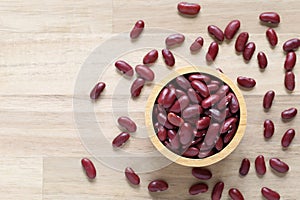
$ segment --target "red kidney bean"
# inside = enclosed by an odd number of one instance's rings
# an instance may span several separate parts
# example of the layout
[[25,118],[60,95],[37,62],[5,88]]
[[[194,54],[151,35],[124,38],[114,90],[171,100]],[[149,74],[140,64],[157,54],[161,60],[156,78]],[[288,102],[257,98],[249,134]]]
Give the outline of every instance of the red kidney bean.
[[211,121],[209,117],[202,117],[197,121],[196,126],[198,130],[201,130],[205,129],[210,125],[210,121]]
[[240,33],[236,40],[235,44],[235,48],[237,52],[243,52],[248,41],[249,35],[247,32],[244,32]]
[[183,43],[185,39],[185,36],[183,34],[177,33],[176,34],[172,34],[168,36],[165,40],[165,44],[169,47],[176,46],[174,45],[179,45]]
[[227,108],[229,107],[225,108],[226,119],[227,118],[232,116],[232,113],[231,113],[229,108]]
[[162,141],[162,142],[166,140],[167,138],[167,132],[165,128],[161,125],[160,124],[157,128],[157,135],[160,141]]
[[261,69],[265,69],[267,67],[268,63],[267,57],[266,56],[264,52],[260,51],[257,55],[257,58],[260,70]]
[[292,38],[294,39],[287,40],[283,45],[283,50],[287,52],[292,51],[298,49],[298,48],[300,45],[300,39],[296,38]]
[[257,174],[262,175],[264,175],[266,173],[266,169],[265,160],[263,155],[259,155],[255,160],[255,167]]
[[288,109],[287,109],[283,111],[282,111],[281,115],[282,119],[291,119],[297,115],[297,109],[293,107]]
[[172,139],[170,139],[170,145],[172,150],[178,150],[181,146],[179,139],[179,136],[177,135]]
[[211,80],[210,84],[212,84],[220,86],[221,84],[222,83],[218,80]]
[[172,106],[169,111],[172,112],[176,113],[180,113],[183,110],[188,106],[190,102],[188,96],[184,95],[180,97]]
[[228,193],[229,195],[232,199],[233,200],[244,200],[244,198],[241,192],[236,188],[231,188]]
[[250,167],[250,163],[249,159],[245,158],[244,158],[241,163],[241,165],[239,169],[239,174],[243,176],[246,176],[248,174]]
[[131,96],[134,98],[139,96],[144,86],[145,82],[145,80],[141,78],[137,78],[133,83],[131,86]]
[[172,89],[168,89],[167,92],[163,91],[161,92],[164,92],[160,94],[158,101],[158,103],[164,107],[164,108],[168,108],[172,106],[176,98],[176,93],[174,88],[170,88]]
[[191,82],[195,80],[201,81],[201,82],[209,84],[207,83],[210,83],[211,79],[209,76],[203,74],[197,73],[198,74],[193,74],[188,77],[189,81],[191,81]]
[[214,200],[219,200],[221,199],[224,187],[224,182],[220,181],[221,182],[217,182],[214,186],[211,196],[211,199]]
[[226,119],[221,129],[221,133],[224,133],[229,131],[232,126],[232,125],[237,123],[237,118],[235,117],[230,117]]
[[184,123],[183,119],[179,116],[171,112],[169,112],[167,117],[169,122],[174,125],[179,127]]
[[148,188],[149,192],[160,192],[164,191],[168,189],[168,183],[163,180],[155,180],[151,181],[148,185]]
[[182,96],[187,94],[183,91],[179,89],[176,89],[175,92],[177,97],[181,97]]
[[134,121],[132,121],[129,117],[123,116],[122,116],[118,118],[118,124],[129,132],[135,132],[137,128],[137,127]]
[[240,26],[240,21],[238,20],[232,20],[226,27],[224,33],[225,37],[227,40],[231,40],[237,32],[239,30]]
[[142,78],[147,81],[153,81],[155,76],[154,73],[148,66],[144,65],[137,65],[135,68],[136,73]]
[[156,61],[158,58],[158,51],[155,49],[152,50],[145,55],[143,59],[143,64],[150,64],[156,62]]
[[199,117],[202,112],[203,114],[203,110],[202,107],[197,104],[193,104],[195,105],[191,105],[184,109],[182,113],[182,117],[185,119],[196,117]]
[[130,134],[126,132],[123,132],[121,133],[117,136],[116,136],[112,142],[112,146],[115,147],[120,147],[125,143],[126,143],[129,138],[130,138]]
[[168,130],[167,133],[168,138],[171,140],[176,136],[177,132],[176,131],[171,129],[172,130]]
[[130,37],[131,39],[135,39],[139,37],[139,36],[142,32],[144,28],[145,25],[143,20],[138,20],[135,24],[133,28],[130,33]]
[[247,43],[244,49],[243,54],[243,58],[247,61],[251,60],[252,57],[254,53],[256,48],[255,43],[251,42]]
[[219,85],[214,83],[211,83],[207,85],[208,89],[210,92],[210,93],[214,93],[219,89]]
[[197,167],[194,167],[192,170],[192,175],[196,178],[203,180],[207,180],[211,179],[212,175],[211,171],[209,169]]
[[212,95],[211,95],[203,100],[201,103],[201,106],[205,109],[209,108],[216,104],[220,99],[220,96],[215,94],[214,94]]
[[284,162],[277,158],[271,158],[269,161],[269,163],[272,168],[273,169],[278,172],[281,173],[287,173],[285,172],[289,171],[289,166]]
[[197,91],[198,91],[201,96],[205,98],[209,96],[209,91],[207,87],[207,85],[200,81],[196,80],[192,81],[191,84],[192,88],[193,88]]
[[274,125],[274,123],[270,120],[268,119],[264,121],[264,137],[267,138],[267,139],[272,137],[274,133],[275,128]]
[[229,91],[229,86],[227,85],[222,85],[216,93],[218,95],[221,97],[222,97],[226,96]]
[[176,78],[176,82],[182,89],[186,90],[191,87],[191,85],[189,81],[183,76],[179,76]]
[[197,156],[199,153],[199,149],[195,147],[191,147],[187,148],[187,149],[183,154],[183,156],[187,157],[191,157],[189,158]]
[[278,38],[276,33],[274,29],[270,28],[268,30],[267,28],[266,35],[266,36],[269,42],[272,47],[276,46],[278,42]]
[[131,184],[135,185],[139,185],[140,183],[140,178],[135,172],[132,168],[128,167],[125,169],[125,175],[127,179]]
[[200,193],[204,193],[208,191],[208,187],[207,184],[203,183],[199,183],[192,185],[189,189],[189,194],[192,195],[196,195]]
[[237,78],[237,83],[241,86],[245,88],[252,88],[256,85],[256,81],[252,78],[240,76]]
[[293,129],[288,129],[283,136],[281,142],[282,147],[286,147],[285,148],[289,147],[289,146],[294,138],[295,136],[295,130]]
[[180,142],[182,145],[186,145],[190,143],[192,141],[193,137],[193,130],[192,126],[188,123],[184,123],[180,128],[178,131]]
[[166,49],[163,49],[162,52],[163,57],[166,65],[170,67],[173,67],[175,64],[175,58],[173,54],[170,50]]
[[232,96],[230,95],[226,95],[228,96],[225,96],[218,102],[217,107],[220,111],[221,110],[225,109],[231,100]]
[[167,95],[168,94],[170,89],[168,88],[164,88],[160,93],[158,97],[157,101],[159,105],[163,105]]
[[211,146],[215,143],[218,138],[220,134],[220,125],[218,123],[215,123],[211,124],[208,128],[206,135],[204,139],[204,142],[207,144],[205,145]]
[[96,169],[92,161],[91,160],[87,158],[83,158],[82,160],[81,158],[81,162],[82,166],[84,169],[88,178],[91,179],[95,179],[96,175]]
[[229,104],[229,108],[231,113],[234,114],[239,110],[239,103],[237,97],[232,93],[227,94],[231,96],[231,100]]
[[204,41],[202,37],[200,35],[199,37],[195,39],[195,41],[191,44],[190,49],[191,52],[195,52],[201,49],[203,45]]
[[157,119],[159,123],[168,129],[172,129],[175,127],[167,121],[167,119],[166,115],[162,114],[164,113],[160,113],[157,115]]
[[237,125],[235,124],[233,124],[231,128],[228,132],[223,139],[224,143],[227,144],[232,140],[235,135],[235,134],[237,130]]
[[178,3],[177,8],[180,13],[186,15],[191,15],[193,16],[198,14],[201,8],[202,7],[198,4],[194,3],[183,2],[179,2],[181,3]]
[[194,103],[200,103],[202,100],[202,98],[197,94],[193,88],[189,88],[187,92],[189,99]]
[[208,50],[207,54],[206,55],[206,60],[209,62],[214,61],[217,55],[219,50],[219,46],[218,43],[214,42],[212,42],[209,47]]
[[293,72],[291,71],[289,71],[285,73],[285,86],[287,90],[292,91],[294,90],[295,86],[295,76]]
[[280,200],[280,196],[276,191],[269,189],[271,188],[263,187],[261,190],[262,195],[267,199],[270,200]]
[[260,14],[259,19],[263,22],[269,23],[276,24],[280,23],[280,17],[278,13],[274,12],[264,12]]
[[90,93],[90,98],[94,100],[98,99],[100,95],[103,91],[105,89],[106,85],[104,82],[98,82],[94,87]]
[[266,92],[263,99],[263,105],[264,109],[270,109],[272,105],[275,95],[275,92],[272,90],[270,90]]
[[219,138],[216,142],[215,147],[217,151],[221,151],[223,149],[224,143],[222,138],[220,136]]
[[126,62],[122,60],[119,60],[115,62],[115,67],[122,73],[129,77],[132,77],[134,73],[133,68]]
[[296,63],[296,53],[292,51],[290,53],[289,51],[286,55],[285,64],[284,62],[284,67],[286,71],[291,71],[294,67]]
[[222,122],[224,121],[226,116],[225,115],[226,113],[222,111],[220,111],[216,109],[212,108],[213,109],[209,109],[206,114],[211,115],[212,118],[218,122]]
[[216,39],[221,42],[224,40],[224,34],[222,30],[218,27],[214,25],[210,25],[209,24],[208,29],[209,34],[210,34]]

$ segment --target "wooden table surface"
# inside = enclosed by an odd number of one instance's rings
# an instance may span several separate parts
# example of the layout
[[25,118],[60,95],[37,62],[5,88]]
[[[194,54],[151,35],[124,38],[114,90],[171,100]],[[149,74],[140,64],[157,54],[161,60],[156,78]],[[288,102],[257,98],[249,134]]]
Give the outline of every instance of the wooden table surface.
[[[12,200],[32,200],[43,199],[47,200],[120,199],[209,199],[213,184],[220,180],[226,182],[222,199],[229,199],[228,192],[229,188],[237,186],[247,199],[263,199],[260,192],[261,187],[266,186],[278,191],[284,200],[297,200],[300,195],[300,139],[298,134],[300,119],[297,115],[291,122],[282,122],[280,116],[281,111],[292,106],[299,108],[300,88],[298,83],[293,93],[288,93],[283,86],[284,74],[283,65],[285,56],[282,50],[282,43],[288,39],[300,36],[300,0],[270,1],[243,0],[233,1],[209,0],[198,1],[202,7],[200,14],[195,18],[185,18],[177,14],[176,6],[179,1],[171,0],[148,1],[136,0],[101,0],[69,1],[47,0],[41,1],[1,0],[0,5],[0,30],[1,34],[0,67],[0,118],[1,128],[0,189],[1,199]],[[250,35],[250,41],[254,41],[258,47],[250,63],[245,63],[241,55],[236,55],[234,48],[234,41],[222,43],[215,65],[221,68],[234,81],[239,74],[257,79],[257,86],[252,90],[243,92],[247,104],[248,120],[244,138],[236,150],[224,160],[208,168],[213,172],[213,178],[206,182],[210,188],[207,193],[194,196],[187,195],[189,186],[199,181],[192,177],[190,168],[168,163],[160,158],[148,158],[147,155],[158,155],[144,131],[144,109],[147,98],[154,84],[146,85],[139,100],[132,101],[128,96],[128,87],[134,79],[124,80],[115,70],[112,63],[119,58],[124,58],[133,65],[140,63],[142,57],[152,46],[143,46],[147,49],[139,49],[144,38],[154,30],[152,37],[154,42],[165,34],[160,31],[185,33],[187,39],[183,46],[173,49],[177,60],[176,69],[192,63],[205,65],[205,53],[212,39],[207,33],[207,25],[214,24],[223,29],[231,19],[238,19],[242,22],[240,32],[247,31]],[[115,124],[116,117],[128,110],[128,114],[139,124],[138,132],[120,152],[112,151],[110,144],[111,140],[120,131]],[[258,15],[265,11],[277,11],[281,16],[281,24],[275,28],[279,36],[279,44],[272,50],[265,37],[266,26],[259,24]],[[273,172],[267,162],[267,173],[262,178],[255,175],[254,160],[258,154],[264,155],[267,161],[272,157],[278,157],[290,165],[290,171],[285,175],[279,175]],[[132,165],[140,170],[141,183],[140,187],[133,187],[127,183],[120,168],[137,160],[121,157],[127,153],[138,152],[142,162]],[[81,157],[90,157],[96,164],[98,175],[95,181],[89,182],[82,170],[80,163]],[[137,42],[131,44],[127,33],[138,19],[143,19],[146,23],[146,29]],[[107,82],[107,88],[97,103],[92,103],[89,99],[89,91],[98,79]],[[149,181],[157,178],[164,179],[169,183],[169,190],[156,194],[149,194],[147,187]],[[282,135],[289,128],[294,128],[297,133],[292,145],[286,150],[282,150],[280,142]],[[271,140],[265,141],[263,137],[263,121],[268,118],[274,121],[277,130]],[[264,112],[262,106],[263,93],[274,88],[276,95],[272,109],[268,112]],[[203,48],[197,55],[189,55],[189,42],[200,35],[206,40]],[[258,69],[256,55],[258,51],[264,51],[270,60],[267,69],[263,72]],[[239,164],[245,156],[251,160],[251,168],[249,174],[243,178],[238,175]],[[99,58],[88,76],[82,77],[82,68],[91,65],[89,56],[96,51]],[[153,68],[160,77],[171,71],[164,66],[161,56]],[[101,51],[115,53],[124,48],[128,50],[107,61]],[[107,140],[93,140],[98,133],[104,135]],[[297,82],[299,82],[299,63],[294,70]],[[96,131],[90,131],[89,127],[97,127]],[[116,89],[122,83],[124,90]],[[162,40],[159,49],[165,48]],[[102,43],[109,42],[104,48]],[[92,110],[81,110],[87,107]],[[105,66],[105,61],[111,64]],[[90,134],[84,135],[88,130]]]

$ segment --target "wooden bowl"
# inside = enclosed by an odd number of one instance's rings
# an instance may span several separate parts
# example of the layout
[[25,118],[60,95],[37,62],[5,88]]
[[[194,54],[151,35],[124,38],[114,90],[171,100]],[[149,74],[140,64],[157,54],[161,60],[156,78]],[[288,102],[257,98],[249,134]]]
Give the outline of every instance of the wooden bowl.
[[[220,161],[226,157],[235,150],[238,145],[243,137],[245,132],[247,117],[247,113],[245,101],[241,92],[237,86],[225,75],[217,70],[206,67],[185,67],[172,72],[163,80],[157,85],[153,89],[148,99],[146,107],[145,116],[145,122],[150,140],[159,152],[172,161],[178,164],[191,167],[202,167],[211,165]],[[162,89],[167,83],[175,78],[180,75],[191,73],[196,73],[201,72],[212,75],[220,79],[230,87],[236,96],[239,102],[240,108],[240,119],[237,131],[233,138],[226,147],[219,152],[211,156],[204,158],[190,158],[184,157],[172,152],[165,146],[162,143],[158,138],[156,134],[153,126],[152,115],[153,108],[157,98],[159,94]]]

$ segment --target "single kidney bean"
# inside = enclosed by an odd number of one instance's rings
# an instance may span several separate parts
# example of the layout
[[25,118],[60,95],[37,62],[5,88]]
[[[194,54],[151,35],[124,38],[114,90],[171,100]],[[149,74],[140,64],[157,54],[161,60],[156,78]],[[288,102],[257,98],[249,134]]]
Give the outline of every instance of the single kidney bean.
[[170,88],[172,89],[168,89],[168,91],[164,97],[162,101],[162,102],[161,106],[162,104],[164,108],[168,108],[172,106],[176,98],[176,93],[174,88]]
[[160,124],[157,128],[157,131],[156,132],[159,139],[159,140],[163,142],[164,141],[167,139],[167,132],[165,128],[161,125]]
[[218,27],[214,25],[210,25],[209,24],[208,29],[209,34],[210,34],[216,39],[221,42],[224,40],[224,34],[222,30]]
[[234,114],[239,110],[239,103],[237,97],[232,93],[227,94],[231,96],[231,101],[229,103],[229,108],[231,113]]
[[169,47],[176,46],[174,45],[179,45],[183,43],[185,39],[185,36],[183,34],[177,33],[176,34],[172,34],[168,36],[165,40],[165,44]]
[[261,69],[265,69],[267,67],[268,63],[267,57],[266,56],[264,52],[260,51],[257,55],[257,58],[260,70]]
[[210,93],[214,93],[219,89],[219,85],[214,83],[211,83],[207,85],[208,89],[209,89]]
[[237,119],[236,117],[230,117],[226,119],[221,129],[221,133],[223,133],[228,132],[233,125],[234,124],[236,124],[238,120]]
[[193,139],[193,130],[192,126],[188,123],[184,123],[180,128],[178,131],[180,142],[182,145],[186,145],[190,143]]
[[271,188],[263,187],[261,190],[262,195],[267,199],[270,200],[280,200],[280,196],[276,191],[269,189]]
[[288,129],[283,136],[281,142],[282,147],[286,147],[285,148],[289,146],[294,138],[295,136],[295,130],[293,129]]
[[187,149],[183,154],[183,156],[187,157],[191,157],[189,158],[197,156],[199,153],[199,149],[195,147],[191,147],[187,148]]
[[122,73],[130,77],[132,77],[134,73],[133,68],[126,62],[122,60],[119,60],[115,62],[115,67]]
[[291,71],[289,71],[285,73],[285,86],[287,90],[292,91],[294,90],[295,86],[295,76],[293,72]]
[[209,96],[209,91],[207,87],[207,85],[200,81],[196,80],[192,81],[191,84],[192,88],[193,88],[197,91],[198,91],[201,96],[205,98]]
[[131,86],[131,96],[134,98],[139,96],[144,86],[145,82],[145,80],[141,78],[137,78],[133,83]]
[[120,116],[122,117],[119,117],[117,121],[118,121],[118,124],[129,132],[135,132],[137,128],[137,127],[134,121],[133,121],[128,117],[124,116]]
[[250,163],[249,159],[245,158],[244,158],[241,163],[240,169],[239,170],[239,174],[243,176],[246,176],[248,174],[250,167]]
[[212,189],[211,199],[214,200],[219,200],[221,199],[224,187],[224,182],[220,181],[221,182],[217,182],[214,186],[213,191]]
[[96,169],[92,161],[91,160],[87,158],[83,158],[82,160],[81,158],[81,162],[82,166],[84,169],[88,178],[91,179],[95,179],[96,175]]
[[137,65],[135,68],[136,73],[142,78],[147,81],[153,81],[155,76],[154,73],[148,66],[144,65]]
[[158,51],[155,49],[152,50],[145,55],[143,59],[143,64],[150,64],[155,62],[158,58]]
[[232,199],[233,200],[244,200],[244,198],[241,192],[236,188],[231,188],[228,193],[229,195]]
[[272,105],[275,95],[275,92],[272,90],[270,90],[266,92],[263,99],[263,105],[264,109],[270,109]]
[[135,24],[133,28],[130,33],[130,37],[131,39],[135,39],[141,34],[143,30],[145,25],[143,20],[138,20]]
[[126,143],[129,138],[130,138],[130,134],[126,132],[123,132],[121,133],[117,136],[116,136],[112,142],[113,147],[120,147],[125,143]]
[[189,189],[189,194],[192,195],[196,195],[200,193],[204,193],[208,191],[208,185],[204,183],[199,183],[192,185]]
[[194,103],[200,103],[202,100],[202,98],[197,94],[193,88],[189,88],[187,92],[189,99]]
[[125,169],[125,175],[127,179],[131,184],[135,185],[139,185],[140,181],[140,178],[135,172],[132,168],[128,167]]
[[177,8],[180,13],[186,15],[191,15],[193,16],[198,14],[201,8],[202,7],[198,4],[194,3],[183,2],[179,2],[181,3],[178,3]]
[[249,35],[247,32],[244,32],[240,33],[236,40],[235,44],[235,48],[237,52],[243,52],[248,41]]
[[276,24],[280,23],[280,17],[278,13],[274,12],[264,12],[260,14],[259,19],[263,22]]
[[167,128],[168,129],[172,129],[175,127],[167,121],[167,116],[165,114],[161,113],[160,112],[157,116],[157,120],[159,123],[160,124]]
[[267,138],[267,139],[272,137],[274,133],[275,128],[274,125],[274,123],[270,120],[268,119],[264,121],[264,137]]
[[296,63],[296,53],[292,51],[290,53],[289,51],[286,55],[285,64],[284,62],[284,67],[286,71],[291,71],[294,67]]
[[162,52],[163,57],[166,65],[170,67],[173,67],[175,64],[175,58],[173,54],[170,50],[166,49],[163,49]]
[[105,89],[106,85],[104,82],[98,82],[94,87],[90,93],[90,98],[94,100],[98,99],[100,95],[103,91]]
[[176,82],[182,89],[187,90],[189,90],[187,89],[191,87],[191,86],[190,82],[183,76],[179,76],[175,79],[176,81]]
[[219,138],[216,142],[215,147],[217,151],[221,151],[222,150],[224,145],[223,138],[219,137]]
[[218,109],[212,108],[210,109],[205,113],[211,116],[212,118],[213,119],[220,123],[224,121],[226,116],[224,115],[227,114],[223,111],[219,111]]
[[245,88],[252,88],[256,85],[256,81],[252,78],[240,76],[237,78],[237,83],[241,86]]
[[205,109],[209,108],[216,104],[220,99],[220,96],[215,94],[213,94],[203,100],[201,103],[201,106]]
[[273,169],[278,172],[281,173],[287,173],[285,172],[289,171],[289,166],[284,162],[277,158],[271,158],[269,161],[269,163],[272,168]]
[[167,117],[169,122],[175,126],[179,127],[184,123],[183,119],[179,116],[171,112],[169,112]]
[[178,150],[181,146],[179,139],[179,136],[178,135],[174,135],[176,136],[172,139],[170,139],[170,145],[172,150]]
[[216,93],[218,95],[221,97],[222,97],[226,96],[229,91],[229,86],[227,85],[222,85]]
[[175,130],[171,129],[172,130],[168,130],[167,133],[168,138],[171,140],[176,136],[177,132]]
[[268,30],[267,28],[266,35],[266,36],[269,42],[272,47],[276,46],[278,42],[278,38],[276,33],[274,29],[270,28]]
[[191,82],[195,80],[201,81],[201,82],[209,84],[211,82],[211,78],[209,76],[202,74],[199,73],[195,74],[189,75],[188,79],[190,80],[188,81],[192,81]]
[[282,111],[281,115],[282,119],[290,119],[296,116],[297,114],[297,109],[293,107],[288,109],[287,109],[283,111]]
[[265,160],[263,155],[259,155],[255,160],[255,167],[257,174],[262,175],[264,175],[266,173],[266,169]]
[[292,38],[294,39],[287,40],[283,45],[283,50],[287,52],[292,51],[298,49],[298,48],[300,45],[300,39],[296,38]]
[[188,97],[189,96],[184,95],[180,97],[172,106],[169,111],[172,112],[176,113],[180,113],[182,111],[189,105],[190,101]]
[[255,43],[251,42],[250,42],[247,44],[246,45],[243,52],[243,58],[247,61],[251,60],[252,57],[256,48]]
[[196,124],[196,126],[198,130],[202,130],[208,128],[208,127],[210,124],[211,119],[209,117],[205,117],[206,116],[199,118],[199,119]]
[[227,40],[231,40],[237,32],[239,30],[240,26],[240,21],[238,20],[232,20],[226,27],[224,33],[225,37]]
[[193,104],[195,105],[191,105],[184,109],[182,113],[182,117],[185,119],[196,117],[199,117],[201,113],[202,115],[203,111],[203,110],[201,106],[197,104]]
[[214,123],[212,124],[208,127],[208,128],[207,132],[205,136],[204,141],[206,145],[211,146],[215,143],[218,138],[220,134],[220,125],[218,123]]
[[212,175],[211,171],[209,169],[197,167],[194,167],[192,170],[192,175],[196,178],[203,180],[207,180],[211,179]]
[[235,134],[237,130],[237,125],[235,124],[233,124],[231,128],[228,132],[223,139],[224,143],[227,144],[232,140],[235,135]]
[[206,55],[206,60],[209,62],[214,61],[217,55],[219,50],[219,46],[218,43],[214,42],[212,42],[209,47],[208,50],[207,54]]
[[191,44],[190,49],[191,52],[195,52],[201,49],[204,43],[204,41],[202,37],[200,35],[199,37],[195,39],[195,41]]
[[159,192],[164,191],[168,189],[168,183],[163,180],[155,180],[151,181],[148,185],[148,190],[151,192]]
[[187,94],[183,91],[179,89],[176,89],[175,92],[177,97],[181,97],[182,96]]
[[167,95],[168,94],[170,89],[166,87],[160,92],[160,93],[158,97],[157,102],[159,105],[163,105]]

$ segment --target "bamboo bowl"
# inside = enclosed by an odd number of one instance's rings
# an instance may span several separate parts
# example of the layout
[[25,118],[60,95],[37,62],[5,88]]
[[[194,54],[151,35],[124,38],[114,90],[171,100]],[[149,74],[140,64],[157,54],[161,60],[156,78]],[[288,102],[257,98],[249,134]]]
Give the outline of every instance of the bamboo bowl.
[[[174,71],[154,87],[147,101],[145,113],[145,122],[150,140],[157,150],[167,158],[172,161],[176,163],[184,166],[195,167],[202,167],[211,165],[218,162],[222,160],[233,152],[236,148],[242,139],[246,128],[247,114],[246,106],[245,101],[241,92],[237,86],[225,75],[214,69],[211,69],[207,67],[186,67]],[[180,75],[197,72],[209,74],[218,78],[228,85],[234,93],[239,101],[240,109],[239,123],[236,134],[226,147],[219,152],[215,154],[205,158],[189,158],[181,156],[173,152],[166,147],[158,138],[155,132],[153,124],[152,114],[154,105],[159,94],[163,87],[168,84],[168,82]]]

